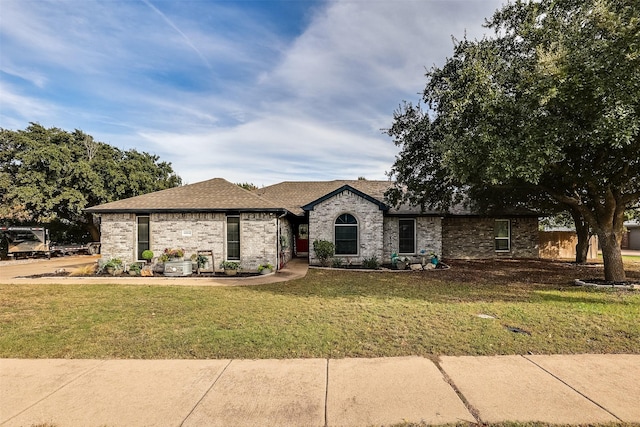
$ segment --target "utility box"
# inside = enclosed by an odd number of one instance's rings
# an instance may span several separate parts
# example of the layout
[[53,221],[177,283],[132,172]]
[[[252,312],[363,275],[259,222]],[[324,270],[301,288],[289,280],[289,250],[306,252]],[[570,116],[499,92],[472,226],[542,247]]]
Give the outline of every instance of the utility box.
[[174,277],[179,276],[187,276],[192,274],[192,262],[189,260],[186,261],[182,260],[180,261],[168,261],[164,263],[164,276]]

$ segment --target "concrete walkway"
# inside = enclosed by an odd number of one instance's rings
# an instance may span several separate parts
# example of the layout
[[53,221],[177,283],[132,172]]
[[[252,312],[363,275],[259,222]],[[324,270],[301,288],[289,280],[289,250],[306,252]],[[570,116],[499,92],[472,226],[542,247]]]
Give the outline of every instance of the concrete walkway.
[[113,284],[175,286],[224,286],[257,285],[288,281],[304,277],[308,270],[308,262],[304,259],[293,259],[280,270],[274,273],[244,278],[234,278],[221,275],[214,277],[200,277],[196,275],[181,277],[167,277],[157,273],[154,277],[106,276],[78,277],[60,276],[53,276],[37,278],[24,277],[43,274],[52,274],[59,270],[70,272],[87,265],[94,264],[101,256],[95,256],[76,256],[45,259],[37,259],[0,262],[0,284]]
[[640,422],[640,355],[565,355],[529,356],[441,357],[437,363],[422,357],[363,359],[207,360],[124,360],[0,359],[0,426],[172,426],[383,426],[406,422],[436,424],[465,422],[536,421],[547,423],[585,424],[619,422]]

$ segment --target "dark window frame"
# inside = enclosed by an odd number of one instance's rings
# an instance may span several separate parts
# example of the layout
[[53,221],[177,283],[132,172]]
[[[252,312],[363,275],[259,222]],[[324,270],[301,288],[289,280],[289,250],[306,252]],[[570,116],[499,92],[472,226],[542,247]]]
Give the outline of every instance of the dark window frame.
[[[136,261],[145,261],[142,257],[142,252],[146,250],[150,250],[151,244],[151,228],[150,215],[136,215]],[[146,219],[146,236],[142,236],[142,237],[146,237],[146,240],[141,239],[141,232],[145,232],[140,228],[141,219]]]
[[358,256],[359,240],[359,224],[357,218],[353,215],[348,213],[344,213],[339,215],[334,222],[334,235],[335,255],[352,256]]
[[[413,217],[409,219],[398,219],[398,254],[416,254],[416,221]],[[411,223],[411,237],[403,236],[402,223]],[[406,250],[408,241],[412,242],[411,243],[411,250]]]
[[[241,253],[241,232],[240,227],[241,225],[240,216],[236,215],[230,215],[226,217],[226,260],[233,261],[239,261]],[[231,230],[229,226],[230,224],[237,225],[237,231]]]

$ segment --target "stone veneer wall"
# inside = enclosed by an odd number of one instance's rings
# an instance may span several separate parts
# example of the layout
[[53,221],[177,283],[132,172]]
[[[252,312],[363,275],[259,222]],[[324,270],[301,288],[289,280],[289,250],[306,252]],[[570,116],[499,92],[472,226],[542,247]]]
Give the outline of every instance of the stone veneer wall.
[[[200,250],[212,250],[214,254],[214,266],[218,270],[220,262],[226,259],[226,215],[222,213],[155,213],[150,215],[150,248],[158,258],[166,248],[184,248],[186,258]],[[241,262],[243,269],[249,271],[257,270],[258,264],[269,262],[274,265],[278,265],[277,242],[277,218],[275,213],[240,213],[240,229]],[[103,259],[120,258],[127,265],[136,259],[136,214],[103,214],[101,221],[101,253]]]
[[383,218],[383,211],[375,204],[349,191],[347,190],[316,205],[313,210],[309,212],[309,262],[313,265],[318,265],[319,261],[315,255],[312,244],[316,240],[326,240],[334,242],[334,231],[335,221],[340,214],[348,213],[354,216],[358,221],[359,241],[359,254],[352,256],[337,256],[348,262],[355,264],[361,264],[364,259],[376,256],[380,262],[383,257],[383,235],[384,231]]
[[293,226],[290,220],[286,218],[280,218],[280,227],[279,231],[280,237],[280,252],[281,256],[280,263],[285,264],[291,260],[293,256]]
[[509,218],[511,223],[511,250],[507,252],[495,252],[494,231],[495,218],[484,218],[468,217],[458,218],[454,217],[443,219],[442,232],[443,259],[475,259],[498,258],[504,257],[509,258],[539,258],[538,229],[538,218]]
[[[402,254],[414,258],[416,262],[421,262],[422,255],[420,251],[425,250],[427,254],[434,253],[441,257],[442,251],[442,219],[439,217],[416,217],[414,218],[404,217],[401,219],[415,219],[416,223],[416,253],[408,255]],[[385,243],[384,250],[384,258],[380,260],[382,264],[387,264],[391,262],[391,253],[398,253],[399,243],[399,217],[386,217],[384,221],[384,239]]]
[[101,241],[101,246],[100,251],[102,260],[108,260],[112,258],[120,258],[128,265],[134,261],[136,240],[135,232],[136,232],[135,214],[103,214],[100,221]]

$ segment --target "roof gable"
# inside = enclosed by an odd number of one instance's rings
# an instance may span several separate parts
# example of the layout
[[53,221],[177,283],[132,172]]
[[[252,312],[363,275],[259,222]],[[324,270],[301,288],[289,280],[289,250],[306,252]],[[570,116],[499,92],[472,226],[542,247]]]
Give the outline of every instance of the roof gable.
[[307,205],[337,190],[346,185],[374,199],[379,203],[383,203],[385,199],[384,194],[388,188],[394,184],[390,181],[348,180],[335,180],[333,181],[288,181],[254,190],[256,194],[280,204],[290,212],[296,215],[304,215],[305,211],[302,207]]
[[312,210],[317,205],[345,191],[349,191],[378,206],[380,210],[386,211],[390,210],[388,206],[379,200],[357,189],[356,189],[349,185],[343,185],[343,186],[313,201],[301,207],[304,211],[308,211]]

